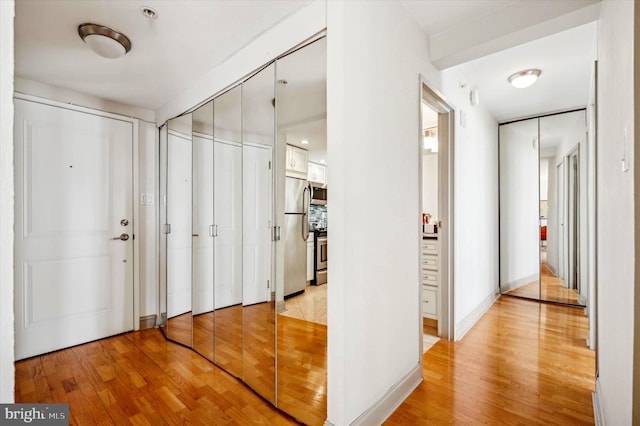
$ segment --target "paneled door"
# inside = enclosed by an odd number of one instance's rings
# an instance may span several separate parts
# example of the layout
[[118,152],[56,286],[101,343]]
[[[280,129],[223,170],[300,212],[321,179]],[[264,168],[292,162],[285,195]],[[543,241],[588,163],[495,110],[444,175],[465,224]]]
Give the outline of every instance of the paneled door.
[[21,359],[128,331],[134,329],[133,283],[133,123],[20,99],[16,99],[14,124],[16,189],[15,242],[15,359]]

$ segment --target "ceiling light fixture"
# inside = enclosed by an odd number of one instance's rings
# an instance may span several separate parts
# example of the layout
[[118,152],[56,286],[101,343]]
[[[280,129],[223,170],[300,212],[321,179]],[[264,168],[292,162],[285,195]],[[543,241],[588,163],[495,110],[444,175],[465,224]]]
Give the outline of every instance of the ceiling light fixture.
[[89,23],[85,23],[78,26],[78,34],[82,39],[94,52],[103,57],[112,59],[122,57],[131,50],[132,45],[130,41],[125,35],[110,28],[101,25]]
[[525,88],[531,86],[537,79],[541,75],[541,70],[537,69],[530,69],[522,71],[512,74],[508,79],[512,86],[518,88]]
[[309,141],[307,140],[301,140],[301,144],[304,145],[310,144],[309,143]]

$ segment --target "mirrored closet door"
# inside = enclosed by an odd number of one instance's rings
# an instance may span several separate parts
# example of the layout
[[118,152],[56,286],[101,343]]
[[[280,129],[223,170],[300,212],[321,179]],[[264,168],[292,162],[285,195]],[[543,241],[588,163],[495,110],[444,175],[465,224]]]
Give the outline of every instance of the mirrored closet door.
[[500,287],[503,294],[570,305],[585,306],[588,299],[588,280],[587,255],[588,251],[587,172],[586,154],[587,150],[586,118],[584,109],[500,125]]
[[[189,347],[245,383],[268,401],[306,424],[322,423],[326,417],[326,296],[323,301],[323,324],[286,317],[285,282],[289,278],[284,265],[286,232],[282,226],[285,210],[286,150],[288,139],[310,130],[326,144],[326,42],[320,39],[255,72],[240,83],[186,114],[168,121],[160,130],[160,234],[160,296],[161,328],[168,339]],[[296,232],[309,234],[309,217],[304,213]],[[295,266],[304,272],[308,266],[308,251],[304,243],[303,263]],[[298,171],[298,179],[308,187],[306,172]],[[302,273],[301,290],[308,284]],[[306,203],[311,201],[307,192]]]

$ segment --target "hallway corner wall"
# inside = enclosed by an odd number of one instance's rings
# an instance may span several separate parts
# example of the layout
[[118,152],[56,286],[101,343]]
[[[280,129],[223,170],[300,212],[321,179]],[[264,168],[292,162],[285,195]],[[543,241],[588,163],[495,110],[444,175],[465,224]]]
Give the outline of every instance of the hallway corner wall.
[[[634,322],[638,321],[634,299],[634,285],[638,278],[634,273],[636,260],[633,234],[638,232],[634,212],[634,175],[633,165],[634,145],[634,100],[633,96],[634,76],[633,58],[634,54],[634,1],[602,1],[601,15],[598,28],[598,94],[597,167],[597,228],[598,232],[597,249],[598,256],[597,275],[597,330],[598,398],[607,424],[617,425],[632,424],[633,400],[633,382],[638,380],[639,371],[633,371],[634,351]],[[621,159],[627,157],[628,171],[623,171]]]
[[441,70],[442,92],[456,109],[455,139],[454,214],[455,237],[454,242],[454,302],[455,340],[459,340],[467,332],[498,297],[499,266],[499,228],[498,213],[499,209],[498,156],[498,122],[482,104],[471,106],[469,100],[470,87],[461,87],[467,78],[454,68]]
[[0,1],[0,237],[0,387],[0,403],[14,403],[14,384],[15,380],[14,359],[13,266],[13,221],[14,215],[13,204],[14,191],[13,184],[13,98],[14,52],[13,22],[14,16],[14,0]]

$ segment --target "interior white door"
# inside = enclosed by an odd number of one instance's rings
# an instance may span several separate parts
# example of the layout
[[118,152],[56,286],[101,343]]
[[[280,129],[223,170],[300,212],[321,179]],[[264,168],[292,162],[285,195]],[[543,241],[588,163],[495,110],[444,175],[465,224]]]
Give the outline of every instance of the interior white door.
[[271,199],[272,178],[270,165],[271,155],[271,147],[261,147],[244,144],[243,149],[243,239],[243,305],[250,305],[270,301],[271,249],[270,227],[272,206]]
[[[16,99],[14,128],[16,177],[15,254],[15,359],[21,359],[128,331],[134,329],[133,306],[133,161],[133,123],[24,100]],[[122,235],[128,235],[128,240],[113,239]]]
[[179,132],[170,130],[168,137],[167,175],[167,221],[170,225],[170,232],[167,236],[167,298],[170,302],[167,307],[168,319],[190,312],[192,308],[192,182],[192,139],[191,134],[185,135]]
[[213,169],[211,165],[213,158],[213,138],[206,136],[198,136],[194,134],[193,139],[193,259],[193,314],[197,315],[212,311],[214,302],[213,285],[214,258],[213,239],[210,235],[209,227],[213,222]]
[[215,309],[241,304],[243,299],[242,290],[242,223],[243,219],[242,210],[242,145],[231,142],[223,142],[215,140],[214,145],[214,219],[217,235],[215,239]]

